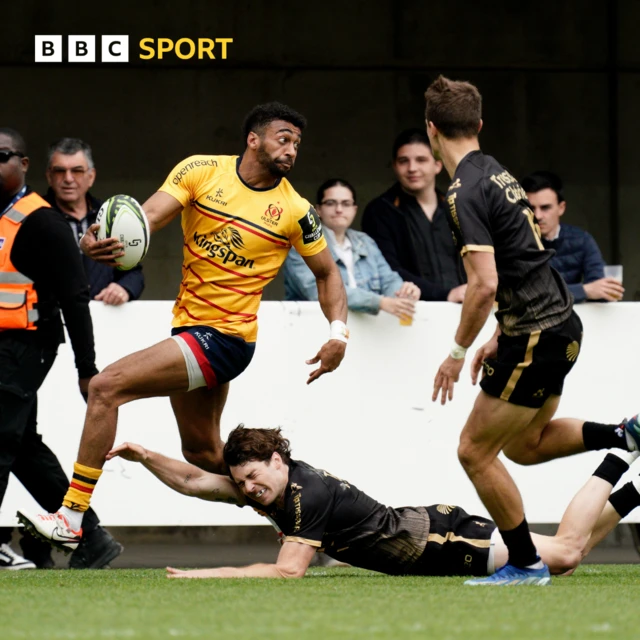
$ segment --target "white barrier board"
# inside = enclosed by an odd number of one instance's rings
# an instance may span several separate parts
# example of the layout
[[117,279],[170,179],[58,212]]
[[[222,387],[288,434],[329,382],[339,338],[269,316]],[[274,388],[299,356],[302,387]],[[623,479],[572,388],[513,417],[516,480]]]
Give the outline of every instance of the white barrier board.
[[[430,401],[435,373],[451,346],[461,307],[450,303],[420,303],[412,327],[400,326],[398,319],[382,313],[378,317],[350,314],[351,337],[344,362],[338,370],[307,386],[308,367],[304,360],[314,356],[328,335],[328,325],[316,303],[263,302],[259,313],[260,331],[255,356],[248,369],[232,385],[222,420],[223,438],[237,423],[263,427],[280,426],[292,441],[293,456],[345,478],[379,501],[395,506],[441,503],[456,504],[479,516],[487,514],[459,463],[456,454],[459,433],[478,393],[469,380],[469,357],[452,403],[443,407]],[[586,304],[576,308],[585,326],[584,348],[567,382],[558,415],[612,423],[639,412],[635,358],[640,352],[640,303]],[[179,495],[158,481],[143,466],[118,459],[107,463],[92,503],[105,525],[117,526],[265,524],[265,520],[249,509],[201,501]],[[69,475],[72,471],[84,419],[85,405],[79,393],[71,348],[68,342],[60,347],[58,358],[39,394],[39,430]],[[98,364],[101,369],[120,357],[149,346],[169,336],[172,302],[133,302],[116,309],[92,302]],[[529,522],[558,522],[571,498],[593,471],[604,453],[594,452],[526,468],[506,461],[522,493]],[[116,443],[128,440],[182,460],[178,433],[168,399],[158,398],[134,402],[121,408]],[[12,476],[0,515],[0,525],[14,525],[16,508],[37,508],[32,498]],[[491,318],[474,346],[480,346],[493,332],[495,325]],[[640,522],[640,513],[634,513],[628,519]]]

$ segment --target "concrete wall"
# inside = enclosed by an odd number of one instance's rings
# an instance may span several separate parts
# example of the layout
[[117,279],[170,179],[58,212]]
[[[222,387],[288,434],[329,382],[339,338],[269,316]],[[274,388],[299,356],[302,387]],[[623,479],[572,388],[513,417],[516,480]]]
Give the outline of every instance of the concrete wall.
[[[634,212],[638,194],[635,152],[640,135],[636,122],[640,101],[640,54],[636,32],[640,8],[633,0],[543,0],[536,2],[464,2],[329,0],[314,5],[286,0],[278,3],[212,0],[174,3],[145,0],[134,3],[116,1],[85,14],[82,6],[69,12],[36,1],[16,3],[3,21],[0,69],[5,96],[0,125],[12,125],[24,133],[32,152],[31,185],[42,189],[46,143],[63,135],[82,137],[93,145],[99,174],[94,193],[104,197],[120,192],[144,199],[153,192],[178,160],[193,153],[237,153],[243,148],[238,129],[244,114],[256,103],[278,98],[305,113],[310,124],[291,180],[302,194],[313,200],[316,186],[329,176],[344,176],[356,185],[362,206],[391,182],[389,151],[395,133],[407,126],[423,126],[423,91],[439,72],[476,83],[483,94],[485,127],[481,139],[484,151],[495,156],[517,176],[539,168],[553,169],[565,179],[568,204],[566,221],[583,226],[597,238],[606,260],[622,258],[628,300],[640,299],[640,262],[633,242],[640,223]],[[130,34],[132,59],[130,65],[34,65],[33,34],[77,34]],[[176,60],[138,61],[138,39],[158,37],[234,37],[227,59],[205,62]],[[172,299],[180,279],[181,235],[177,221],[154,237],[145,265],[147,281],[146,299]],[[265,291],[265,299],[280,299],[284,290],[279,278]],[[610,211],[611,185],[619,196],[619,223]],[[617,82],[617,100],[610,100]]]

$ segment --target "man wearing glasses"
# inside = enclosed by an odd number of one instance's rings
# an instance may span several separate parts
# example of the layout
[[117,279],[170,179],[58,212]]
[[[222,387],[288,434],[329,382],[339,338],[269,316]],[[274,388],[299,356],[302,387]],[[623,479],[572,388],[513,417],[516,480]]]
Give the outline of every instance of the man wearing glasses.
[[[397,316],[408,325],[415,312],[415,303],[420,297],[420,289],[412,282],[404,282],[398,273],[392,270],[373,240],[364,233],[350,229],[357,212],[355,188],[344,179],[334,178],[326,181],[318,188],[316,210],[322,222],[328,247],[339,268],[346,290],[349,310],[376,315],[381,310]],[[319,300],[315,277],[300,255],[291,249],[284,266],[286,300]]]
[[[79,252],[64,217],[25,184],[29,161],[24,140],[18,132],[9,128],[0,128],[0,505],[3,499],[11,471],[44,509],[56,508],[66,493],[68,479],[56,457],[37,432],[37,392],[56,358],[58,346],[64,339],[61,312],[72,344],[81,392],[86,398],[90,378],[96,373],[93,331],[89,307],[89,291]],[[71,568],[101,568],[122,552],[122,547],[100,526],[97,515],[91,510],[85,521],[88,532],[69,562]],[[14,570],[54,566],[49,549],[40,547],[31,536],[22,538],[21,545],[26,559],[15,553],[9,545],[12,534],[12,528],[1,528],[0,533],[0,569]]]
[[[50,188],[44,196],[50,205],[63,213],[73,232],[78,244],[88,227],[95,223],[102,201],[94,198],[88,190],[93,186],[96,176],[91,147],[82,140],[71,138],[61,138],[49,147],[46,177]],[[121,271],[114,268],[97,262],[81,254],[86,274],[89,281],[91,298],[109,305],[120,305],[139,298],[144,288],[144,278],[141,264],[128,271]]]

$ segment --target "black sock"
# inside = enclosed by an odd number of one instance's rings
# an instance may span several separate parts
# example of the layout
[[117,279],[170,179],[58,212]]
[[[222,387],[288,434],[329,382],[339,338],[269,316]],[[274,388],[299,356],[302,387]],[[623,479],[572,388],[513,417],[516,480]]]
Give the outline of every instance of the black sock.
[[609,453],[602,462],[593,474],[595,476],[603,479],[608,482],[614,487],[622,477],[629,470],[629,464],[614,454]]
[[616,448],[629,451],[624,430],[620,424],[616,425],[609,425],[592,422],[585,422],[582,430],[585,449],[589,451],[596,450]]
[[621,518],[625,517],[638,506],[640,506],[640,494],[632,482],[628,482],[620,489],[609,496],[609,501]]
[[500,533],[509,553],[509,563],[515,567],[524,568],[535,564],[539,559],[529,531],[528,525],[526,518],[514,529],[505,531],[500,529]]

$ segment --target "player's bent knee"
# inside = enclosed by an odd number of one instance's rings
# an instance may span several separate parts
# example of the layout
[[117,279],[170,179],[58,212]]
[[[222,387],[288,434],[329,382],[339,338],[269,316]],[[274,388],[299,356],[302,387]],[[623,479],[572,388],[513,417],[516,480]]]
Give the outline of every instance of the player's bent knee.
[[469,476],[481,471],[489,461],[481,450],[477,446],[466,440],[461,440],[457,451],[459,461]]
[[107,368],[104,371],[91,378],[88,391],[89,395],[89,400],[94,403],[97,402],[101,404],[111,404],[115,403],[118,390]]
[[549,564],[550,572],[556,575],[568,574],[568,572],[573,572],[578,567],[582,560],[583,555],[579,549],[566,549],[554,559],[554,561]]

